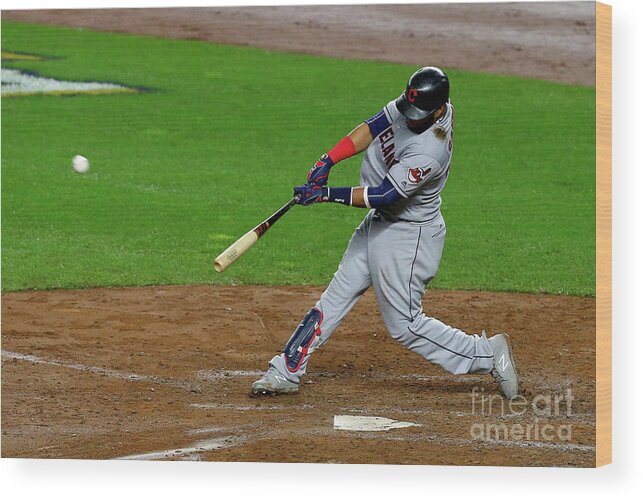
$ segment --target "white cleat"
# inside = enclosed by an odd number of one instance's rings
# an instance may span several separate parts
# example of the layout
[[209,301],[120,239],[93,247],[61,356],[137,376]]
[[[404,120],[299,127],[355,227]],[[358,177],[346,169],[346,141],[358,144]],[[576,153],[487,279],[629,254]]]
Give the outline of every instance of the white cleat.
[[271,366],[265,374],[258,380],[253,383],[251,391],[251,394],[256,396],[288,394],[296,393],[299,388],[298,384],[288,380],[275,369]]
[[518,396],[519,390],[519,380],[508,334],[498,334],[488,339],[492,347],[494,359],[494,366],[491,373],[505,396],[510,400]]

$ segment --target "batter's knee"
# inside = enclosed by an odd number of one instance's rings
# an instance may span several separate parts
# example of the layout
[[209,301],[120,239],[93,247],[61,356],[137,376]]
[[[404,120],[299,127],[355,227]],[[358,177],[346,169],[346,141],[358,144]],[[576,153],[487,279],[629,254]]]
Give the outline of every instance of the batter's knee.
[[387,327],[388,333],[392,338],[406,346],[411,340],[409,329],[415,321],[403,314],[398,312],[399,313],[391,314],[384,320]]

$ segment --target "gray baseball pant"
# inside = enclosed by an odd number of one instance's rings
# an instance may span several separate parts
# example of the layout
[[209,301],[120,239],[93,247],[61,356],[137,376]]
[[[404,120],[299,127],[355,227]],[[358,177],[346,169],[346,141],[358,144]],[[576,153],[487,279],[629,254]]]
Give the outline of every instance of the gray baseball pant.
[[315,337],[298,369],[292,373],[287,367],[284,352],[274,357],[269,363],[289,380],[298,383],[306,371],[308,360],[315,349],[325,344],[345,316],[370,286],[374,288],[381,315],[391,336],[408,348],[453,374],[475,373],[481,374],[490,372],[493,366],[493,355],[490,343],[486,337],[463,332],[423,313],[422,300],[427,285],[437,273],[442,254],[446,232],[445,223],[441,215],[431,222],[422,223],[397,221],[393,222],[371,210],[355,231],[333,279],[315,306],[324,315],[320,326],[321,334]]

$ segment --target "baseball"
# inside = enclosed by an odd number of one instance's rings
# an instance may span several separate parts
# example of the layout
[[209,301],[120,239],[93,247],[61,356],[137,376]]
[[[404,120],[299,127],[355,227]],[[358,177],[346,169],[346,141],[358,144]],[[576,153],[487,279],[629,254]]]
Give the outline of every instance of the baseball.
[[89,161],[87,158],[81,155],[77,155],[72,158],[72,167],[74,171],[80,174],[84,174],[88,172],[90,166]]

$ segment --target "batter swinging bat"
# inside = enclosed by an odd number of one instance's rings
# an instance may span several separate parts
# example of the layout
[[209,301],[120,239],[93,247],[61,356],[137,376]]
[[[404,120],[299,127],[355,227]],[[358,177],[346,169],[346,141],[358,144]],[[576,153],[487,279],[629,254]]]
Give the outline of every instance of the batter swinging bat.
[[240,238],[220,254],[214,261],[214,267],[217,272],[222,272],[256,243],[259,238],[267,232],[269,228],[273,225],[287,212],[297,203],[298,196],[294,196],[291,200],[270,216]]

